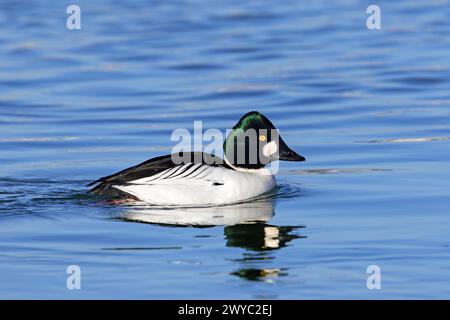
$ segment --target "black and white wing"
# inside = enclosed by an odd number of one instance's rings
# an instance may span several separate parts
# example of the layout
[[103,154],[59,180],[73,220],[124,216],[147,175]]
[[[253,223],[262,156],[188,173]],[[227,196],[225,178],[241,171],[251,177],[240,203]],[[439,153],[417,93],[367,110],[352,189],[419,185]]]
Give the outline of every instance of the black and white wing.
[[109,176],[103,177],[89,184],[89,186],[96,184],[89,192],[100,195],[115,197],[136,197],[124,190],[131,185],[145,185],[166,183],[164,181],[187,181],[184,179],[197,179],[209,169],[216,167],[221,167],[231,169],[230,167],[223,163],[223,160],[210,154],[194,152],[189,152],[163,156],[150,159],[138,165],[131,167]]

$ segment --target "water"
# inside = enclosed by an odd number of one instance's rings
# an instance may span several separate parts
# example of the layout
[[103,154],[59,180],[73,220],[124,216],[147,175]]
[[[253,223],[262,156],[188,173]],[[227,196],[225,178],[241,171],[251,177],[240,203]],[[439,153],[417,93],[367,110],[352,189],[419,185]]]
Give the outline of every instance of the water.
[[[283,299],[306,298],[450,298],[450,187],[450,83],[450,1],[381,1],[382,30],[367,30],[366,23],[368,1],[215,1],[213,6],[203,1],[76,1],[82,11],[82,29],[70,31],[65,28],[67,1],[1,1],[0,9],[0,298],[266,298]],[[255,109],[265,113],[276,125],[287,143],[307,158],[305,163],[282,163],[278,180],[280,185],[274,198],[245,206],[159,211],[108,204],[85,193],[87,182],[172,150],[171,133],[176,128],[192,129],[194,120],[202,120],[205,128],[230,128],[243,113]],[[73,264],[81,267],[81,290],[66,289],[66,267]],[[381,290],[367,290],[367,266],[378,265],[381,270]]]

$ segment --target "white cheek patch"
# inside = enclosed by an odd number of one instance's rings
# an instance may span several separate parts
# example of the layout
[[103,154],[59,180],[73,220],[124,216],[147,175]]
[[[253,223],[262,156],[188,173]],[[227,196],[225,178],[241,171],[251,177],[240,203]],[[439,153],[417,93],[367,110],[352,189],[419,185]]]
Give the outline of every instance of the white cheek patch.
[[263,146],[263,154],[265,157],[269,157],[277,152],[277,145],[275,141],[272,141]]

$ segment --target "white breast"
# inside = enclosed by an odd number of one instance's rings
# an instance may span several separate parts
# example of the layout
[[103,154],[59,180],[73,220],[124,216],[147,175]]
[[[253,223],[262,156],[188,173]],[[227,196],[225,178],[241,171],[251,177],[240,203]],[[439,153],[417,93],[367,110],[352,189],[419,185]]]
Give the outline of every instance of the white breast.
[[268,171],[263,169],[250,172],[242,172],[218,166],[211,166],[203,164],[184,164],[161,172],[156,175],[132,181],[124,185],[114,185],[113,187],[130,194],[150,204],[161,205],[195,206],[200,205],[215,205],[235,203],[258,196],[269,191],[275,187],[275,179]]

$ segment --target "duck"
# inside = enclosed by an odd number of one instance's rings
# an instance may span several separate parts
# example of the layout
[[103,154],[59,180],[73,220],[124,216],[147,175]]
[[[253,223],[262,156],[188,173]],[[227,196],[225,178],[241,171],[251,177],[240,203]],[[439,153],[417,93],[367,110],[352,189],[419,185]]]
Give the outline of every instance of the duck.
[[273,171],[267,168],[270,163],[277,161],[305,161],[304,157],[288,147],[271,121],[259,111],[252,111],[243,115],[230,131],[223,144],[223,158],[204,152],[178,152],[153,158],[108,176],[103,177],[87,185],[91,187],[89,193],[118,200],[143,202],[150,205],[165,206],[211,206],[241,203],[259,197],[272,191],[277,186]]

